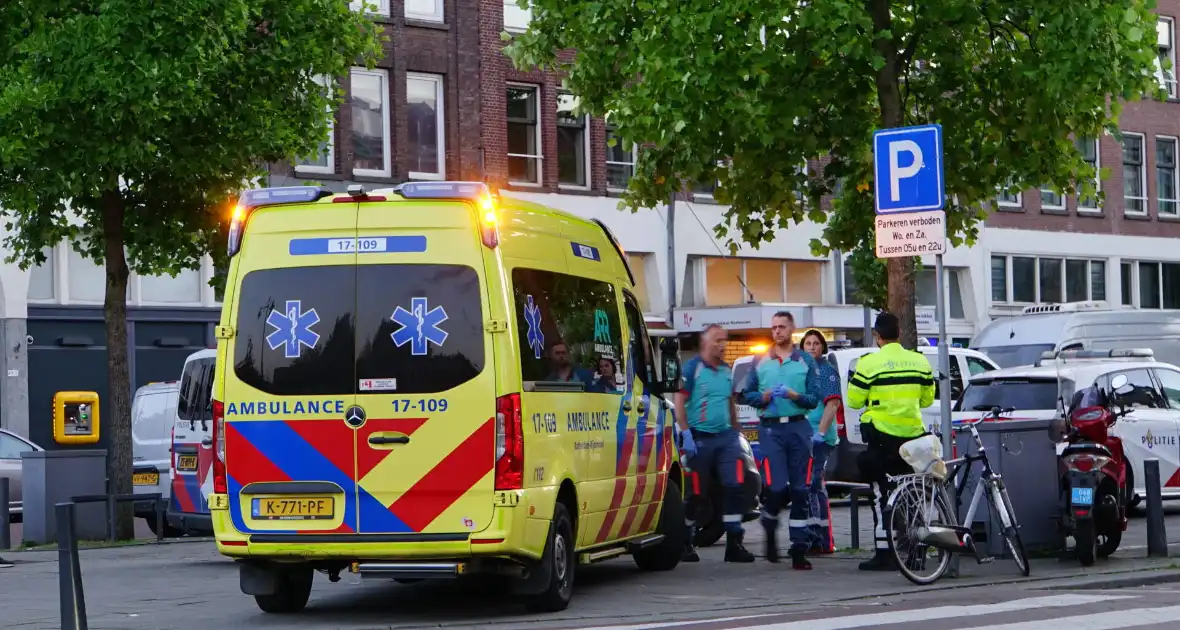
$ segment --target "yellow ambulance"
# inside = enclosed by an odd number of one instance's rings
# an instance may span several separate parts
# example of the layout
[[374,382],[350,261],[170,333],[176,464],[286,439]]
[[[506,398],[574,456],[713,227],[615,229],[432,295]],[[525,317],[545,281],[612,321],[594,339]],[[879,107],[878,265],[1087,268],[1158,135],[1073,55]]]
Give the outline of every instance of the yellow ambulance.
[[344,195],[313,185],[245,191],[234,211],[227,248],[231,259],[218,340],[213,409],[213,494],[209,497],[218,550],[239,561],[241,587],[265,612],[298,612],[305,607],[316,571],[337,582],[342,572],[407,581],[487,572],[507,576],[534,611],[564,610],[571,598],[576,566],[630,554],[643,570],[671,570],[679,563],[686,535],[672,411],[661,395],[678,389],[679,369],[674,339],[656,364],[625,253],[603,224],[495,195],[479,182],[417,182],[369,192],[355,185]]

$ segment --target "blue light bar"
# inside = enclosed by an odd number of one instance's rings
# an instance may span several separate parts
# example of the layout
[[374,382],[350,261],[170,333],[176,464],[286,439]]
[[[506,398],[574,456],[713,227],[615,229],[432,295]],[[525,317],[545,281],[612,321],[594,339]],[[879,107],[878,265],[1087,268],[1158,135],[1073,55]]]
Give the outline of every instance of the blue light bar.
[[488,187],[483,182],[459,182],[445,181],[443,182],[407,182],[397,187],[395,191],[406,199],[462,199],[475,200],[490,195]]
[[283,204],[288,203],[312,202],[333,194],[329,189],[315,186],[293,186],[287,187],[252,189],[243,191],[238,204],[247,209],[265,205]]

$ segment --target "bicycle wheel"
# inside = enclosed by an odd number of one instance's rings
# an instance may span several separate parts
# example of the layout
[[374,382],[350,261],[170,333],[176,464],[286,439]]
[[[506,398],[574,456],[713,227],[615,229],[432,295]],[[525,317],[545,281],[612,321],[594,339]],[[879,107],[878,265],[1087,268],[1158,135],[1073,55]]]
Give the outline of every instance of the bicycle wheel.
[[951,552],[935,547],[921,541],[920,535],[932,525],[952,525],[956,523],[945,492],[937,483],[927,479],[918,479],[902,483],[895,492],[896,496],[889,518],[889,547],[900,572],[913,583],[919,585],[929,585],[939,580],[949,567],[951,560]]
[[992,513],[995,517],[1004,538],[1006,547],[1022,576],[1029,576],[1031,569],[1019,532],[1019,528],[1010,498],[1001,478],[995,478],[989,485],[988,498]]

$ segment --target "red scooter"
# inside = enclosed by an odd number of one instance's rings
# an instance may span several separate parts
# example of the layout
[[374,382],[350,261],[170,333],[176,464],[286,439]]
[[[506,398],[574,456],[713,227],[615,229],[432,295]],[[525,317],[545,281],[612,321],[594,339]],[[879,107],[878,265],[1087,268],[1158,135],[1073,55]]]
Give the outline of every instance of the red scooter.
[[1073,536],[1078,557],[1083,567],[1093,564],[1096,557],[1108,557],[1116,551],[1127,526],[1127,464],[1121,439],[1110,434],[1110,429],[1127,411],[1117,403],[1120,396],[1130,391],[1126,375],[1115,375],[1111,380],[1109,389],[1094,385],[1075,392],[1063,417],[1056,420],[1052,429],[1056,441],[1067,443],[1059,457],[1062,491],[1060,496],[1062,537]]

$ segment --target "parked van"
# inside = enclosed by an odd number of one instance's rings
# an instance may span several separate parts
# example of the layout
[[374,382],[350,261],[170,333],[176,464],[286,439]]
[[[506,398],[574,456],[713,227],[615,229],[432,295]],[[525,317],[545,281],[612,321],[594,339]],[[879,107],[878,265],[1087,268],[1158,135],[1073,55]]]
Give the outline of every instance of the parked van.
[[167,515],[168,522],[171,527],[186,534],[209,535],[213,533],[208,500],[213,487],[212,478],[212,393],[217,353],[213,348],[195,352],[186,359],[179,384],[176,404],[174,408],[171,441],[172,453],[170,470],[171,492]]
[[642,570],[673,570],[686,544],[680,467],[670,410],[661,395],[679,389],[676,340],[666,338],[657,366],[626,256],[604,224],[509,198],[497,198],[478,182],[415,182],[369,193],[355,184],[346,195],[313,186],[250,190],[244,194],[229,229],[227,290],[221,317],[212,417],[214,449],[212,511],[218,551],[239,561],[241,587],[265,612],[295,612],[305,607],[317,569],[338,582],[341,572],[405,580],[483,573],[502,575],[534,610],[553,611],[567,607],[579,567],[629,553]]
[[1020,315],[993,320],[979,332],[969,346],[983,353],[1003,368],[1035,364],[1046,351],[1150,348],[1158,361],[1180,365],[1180,313],[1173,311],[1149,310],[1115,307],[1104,301],[1087,301],[1025,307]]
[[[171,442],[172,431],[176,420],[177,399],[179,390],[178,381],[149,383],[135,391],[132,406],[133,473],[133,486],[136,494],[146,494],[159,493],[166,507],[170,497]],[[146,520],[153,533],[157,533],[157,507],[154,501],[142,501],[135,504],[135,515]],[[165,519],[164,536],[177,536],[179,531],[168,526]]]

